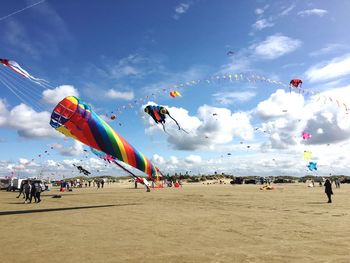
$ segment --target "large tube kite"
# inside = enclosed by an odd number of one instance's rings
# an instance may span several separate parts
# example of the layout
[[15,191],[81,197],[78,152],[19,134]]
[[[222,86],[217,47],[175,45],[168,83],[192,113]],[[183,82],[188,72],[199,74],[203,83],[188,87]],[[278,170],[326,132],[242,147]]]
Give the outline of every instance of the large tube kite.
[[70,96],[63,99],[53,110],[51,117],[50,125],[58,131],[83,143],[93,148],[112,156],[117,159],[132,166],[145,173],[152,179],[156,176],[157,172],[156,168],[142,153],[138,151],[116,132],[102,119],[91,109],[91,107],[79,99],[73,96]]

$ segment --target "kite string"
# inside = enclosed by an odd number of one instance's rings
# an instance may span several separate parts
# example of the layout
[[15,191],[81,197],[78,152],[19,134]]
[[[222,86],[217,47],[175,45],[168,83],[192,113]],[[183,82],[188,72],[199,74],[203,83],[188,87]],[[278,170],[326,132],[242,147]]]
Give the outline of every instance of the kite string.
[[[18,88],[7,79],[6,80],[6,76],[1,76],[5,78],[1,79],[0,79],[2,83],[23,102],[28,105],[32,105],[31,103],[27,103],[31,100],[35,101],[34,102],[33,106],[42,111],[45,110],[36,102],[36,98],[30,93],[25,93]],[[26,98],[28,99],[24,99],[24,97]],[[18,95],[21,94],[22,96]]]
[[30,8],[42,3],[46,1],[47,0],[42,0],[38,2],[31,5],[27,6],[26,7],[16,11],[12,13],[10,13],[10,14],[0,18],[0,22],[1,21],[7,18],[19,13],[24,11]]

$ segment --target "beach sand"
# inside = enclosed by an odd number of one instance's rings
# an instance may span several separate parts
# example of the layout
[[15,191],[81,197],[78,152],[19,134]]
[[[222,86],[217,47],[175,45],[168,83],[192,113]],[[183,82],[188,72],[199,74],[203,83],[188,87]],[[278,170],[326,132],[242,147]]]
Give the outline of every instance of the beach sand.
[[[221,185],[185,184],[183,188],[178,189],[172,188],[156,189],[149,193],[145,192],[144,188],[134,189],[132,183],[105,185],[104,189],[89,188],[75,189],[71,192],[59,193],[57,188],[43,194],[41,204],[23,204],[22,199],[15,199],[16,193],[0,191],[0,225],[1,233],[0,246],[1,250],[0,257],[2,263],[13,262],[139,262],[270,262],[350,262],[350,185],[341,185],[340,189],[334,189],[333,204],[328,204],[323,187],[308,188],[306,184],[287,184],[275,185],[276,189],[269,191],[259,190],[259,185]],[[57,199],[51,197],[56,194],[61,194],[63,198]]]

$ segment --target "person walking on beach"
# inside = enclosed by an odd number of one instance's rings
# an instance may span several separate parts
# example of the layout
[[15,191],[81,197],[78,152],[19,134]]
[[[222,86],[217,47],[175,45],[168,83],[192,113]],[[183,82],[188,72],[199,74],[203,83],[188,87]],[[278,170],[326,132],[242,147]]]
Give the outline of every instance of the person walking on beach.
[[28,181],[24,186],[25,199],[24,203],[31,203],[31,189],[32,191],[31,187],[32,189],[31,181]]
[[330,183],[329,179],[326,179],[324,186],[325,188],[325,192],[328,198],[328,203],[332,203],[331,196],[332,194],[333,196],[332,186],[331,181]]
[[25,197],[24,187],[27,183],[27,181],[23,181],[21,184],[19,192],[19,195],[15,198],[19,198],[22,194],[23,196],[23,200]]
[[34,199],[35,204],[37,202],[36,189],[37,191],[36,187],[36,183],[34,182],[32,182],[31,185],[31,190],[30,201],[31,204],[33,196],[34,198]]
[[41,202],[41,197],[40,197],[42,190],[42,188],[39,182],[35,182],[34,185],[34,194],[35,202],[37,203]]
[[105,187],[104,186],[104,182],[105,183],[103,178],[102,180],[101,178],[101,188]]

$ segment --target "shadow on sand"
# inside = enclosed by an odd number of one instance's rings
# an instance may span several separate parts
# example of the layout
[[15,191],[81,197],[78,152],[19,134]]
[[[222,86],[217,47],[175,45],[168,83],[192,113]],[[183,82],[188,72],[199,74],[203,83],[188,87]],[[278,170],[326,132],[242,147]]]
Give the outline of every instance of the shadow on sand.
[[312,204],[310,205],[314,204],[319,205],[327,204],[327,202],[325,201],[321,201],[317,202],[308,202],[305,204]]
[[135,203],[129,203],[131,204],[127,204],[107,205],[103,205],[87,206],[75,207],[57,208],[37,209],[26,210],[6,211],[0,211],[0,216],[9,215],[25,214],[32,213],[52,212],[59,211],[71,210],[88,209],[96,208],[113,207],[129,206],[134,205],[138,205]]

